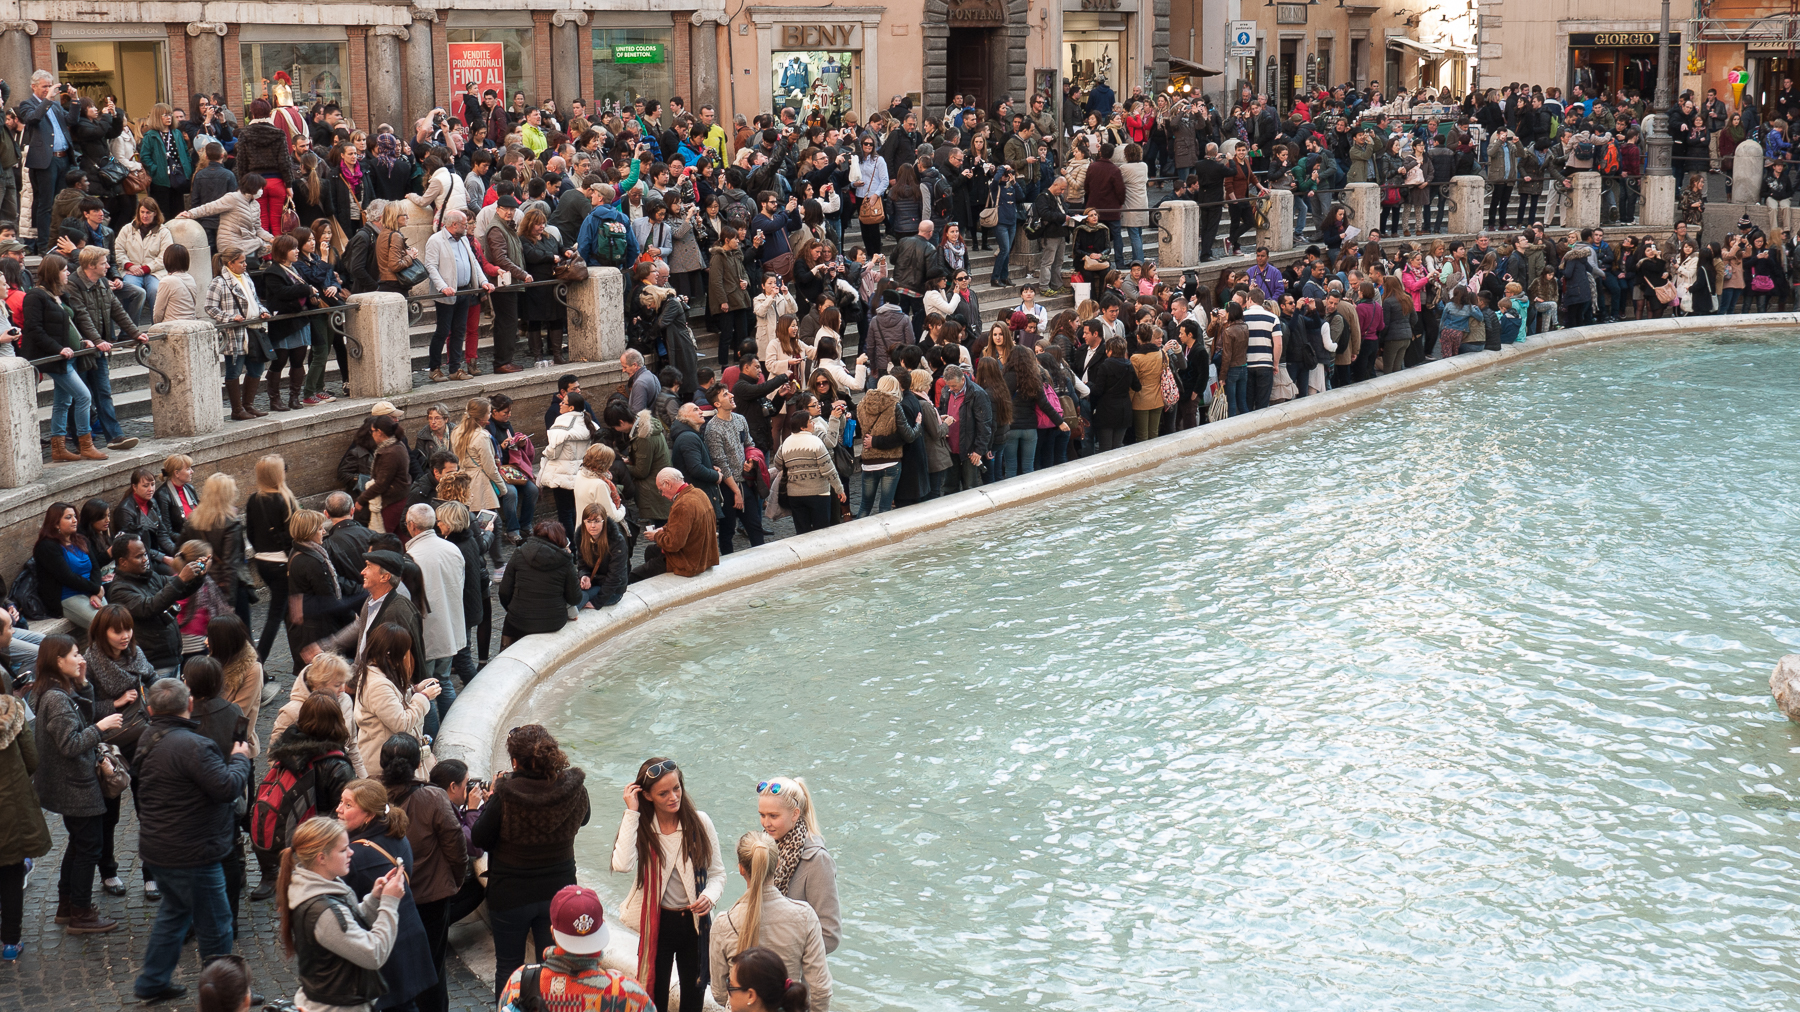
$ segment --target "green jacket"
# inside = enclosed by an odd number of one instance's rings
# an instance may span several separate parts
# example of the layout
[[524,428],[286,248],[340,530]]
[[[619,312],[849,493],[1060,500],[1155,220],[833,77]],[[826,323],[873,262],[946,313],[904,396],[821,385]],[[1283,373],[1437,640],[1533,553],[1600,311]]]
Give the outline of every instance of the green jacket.
[[[155,185],[170,186],[166,143],[161,130],[147,130],[139,146],[139,159]],[[193,175],[193,155],[187,139],[179,130],[174,130],[176,146],[182,172],[190,181]]]

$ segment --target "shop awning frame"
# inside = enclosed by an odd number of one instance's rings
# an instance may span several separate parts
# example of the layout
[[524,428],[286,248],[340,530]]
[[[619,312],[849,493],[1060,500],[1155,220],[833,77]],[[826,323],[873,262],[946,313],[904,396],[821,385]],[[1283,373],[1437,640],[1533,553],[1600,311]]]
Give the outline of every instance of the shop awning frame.
[[1199,63],[1179,58],[1171,57],[1168,62],[1171,72],[1204,77],[1221,75],[1223,71],[1209,67]]
[[1444,52],[1442,48],[1433,44],[1421,42],[1410,38],[1397,36],[1391,36],[1386,39],[1388,47],[1408,49],[1418,53],[1425,58],[1434,59],[1441,58]]

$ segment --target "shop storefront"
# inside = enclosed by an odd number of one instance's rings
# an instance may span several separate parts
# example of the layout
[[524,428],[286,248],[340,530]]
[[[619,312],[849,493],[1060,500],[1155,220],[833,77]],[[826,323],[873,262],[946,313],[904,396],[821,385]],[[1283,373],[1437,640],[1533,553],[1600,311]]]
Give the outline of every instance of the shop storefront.
[[591,45],[594,99],[599,108],[629,107],[635,98],[654,98],[663,102],[682,91],[675,86],[675,33],[666,15],[658,21],[647,19],[639,25],[610,23],[591,28]]
[[316,100],[335,102],[348,110],[351,99],[348,45],[343,27],[276,25],[245,25],[240,34],[240,53],[244,104],[268,96],[268,88],[278,72],[285,72],[292,84],[292,104],[304,106]]
[[[877,102],[874,89],[878,67],[874,45],[882,8],[782,9],[752,8],[758,47],[756,107],[766,110],[793,108],[801,121],[837,126],[855,123],[886,104]],[[825,20],[821,17],[841,17],[845,20]]]
[[[1656,30],[1591,33],[1568,33],[1569,56],[1568,89],[1580,86],[1587,95],[1602,91],[1610,95],[1620,90],[1635,91],[1646,98],[1654,95],[1657,83],[1659,48],[1659,34]],[[1671,51],[1679,58],[1681,39],[1680,34],[1671,32]]]
[[1062,0],[1062,77],[1084,91],[1103,81],[1121,96],[1129,92],[1129,70],[1137,56],[1131,49],[1134,32],[1134,22],[1139,9],[1139,0]]
[[166,31],[160,26],[136,26],[116,24],[93,25],[58,22],[52,26],[58,78],[76,88],[80,95],[102,105],[110,95],[132,120],[146,118],[156,103],[169,101]]
[[[448,14],[443,34],[450,58],[446,65],[451,68],[450,94],[457,97],[464,93],[467,81],[479,71],[482,91],[491,87],[499,94],[502,105],[510,106],[512,94],[523,91],[528,96],[538,95],[533,39],[533,24],[529,12],[503,12],[453,11]],[[504,76],[504,86],[494,84],[494,78]],[[498,73],[492,69],[495,55],[500,66]],[[458,80],[459,63],[467,77]]]

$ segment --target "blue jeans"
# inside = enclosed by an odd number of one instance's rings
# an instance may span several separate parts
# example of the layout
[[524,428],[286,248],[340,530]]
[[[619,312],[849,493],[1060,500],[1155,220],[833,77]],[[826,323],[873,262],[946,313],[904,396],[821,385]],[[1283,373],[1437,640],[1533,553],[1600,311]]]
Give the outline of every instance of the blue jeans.
[[[766,539],[767,533],[761,525],[762,513],[762,503],[756,496],[745,491],[743,495],[744,507],[740,510],[734,507],[729,496],[721,489],[723,501],[721,514],[717,522],[719,545],[721,554],[728,554],[734,550],[735,533],[740,521],[752,546],[760,546]],[[894,480],[886,496],[889,506],[897,488],[898,468],[893,468]]]
[[1023,474],[1030,473],[1034,470],[1038,432],[1034,427],[1030,429],[1008,429],[1004,436],[1001,448],[1002,478],[1009,478]]
[[1744,289],[1738,288],[1726,288],[1721,290],[1718,313],[1724,315],[1732,314],[1735,310],[1739,299]]
[[859,519],[880,511],[892,510],[902,466],[897,463],[892,466],[874,471],[864,470],[862,474],[862,499],[858,515]]
[[501,530],[528,537],[534,519],[539,490],[535,483],[527,482],[522,485],[507,485],[507,494],[500,504]]
[[102,434],[109,443],[123,439],[123,432],[115,415],[111,389],[108,356],[100,355],[95,358],[96,367],[80,374],[91,396],[92,428]]
[[479,293],[458,294],[453,302],[448,303],[440,302],[435,304],[437,310],[433,334],[429,346],[428,369],[435,371],[442,367],[446,340],[450,349],[453,363],[460,365],[465,340],[469,308],[478,301]]
[[1247,366],[1235,366],[1227,369],[1224,383],[1224,387],[1228,402],[1230,416],[1236,416],[1249,410]]
[[1303,242],[1307,223],[1308,202],[1304,195],[1295,194],[1292,203],[1294,222],[1294,236],[1296,243]]
[[[90,429],[90,415],[92,399],[88,389],[77,374],[74,363],[66,363],[62,373],[48,373],[53,383],[52,436],[88,435]],[[71,419],[74,425],[74,433],[70,432]]]
[[998,243],[993,275],[996,284],[1010,284],[1010,265],[1009,260],[1017,224],[1000,224],[992,231]]
[[134,983],[134,993],[141,998],[158,993],[169,986],[174,972],[180,963],[188,928],[195,927],[201,961],[233,952],[233,926],[223,866],[219,861],[207,865],[189,868],[146,867],[162,893],[142,970]]
[[1065,463],[1070,443],[1070,433],[1057,427],[1039,428],[1035,459],[1035,469],[1043,469]]
[[251,358],[247,355],[227,355],[224,362],[226,377],[229,381],[238,379],[240,375],[250,379],[256,379],[262,376],[268,363],[263,360]]
[[435,738],[441,721],[456,699],[456,691],[451,674],[454,656],[427,660],[424,673],[419,680],[426,678],[437,678],[442,689],[440,695],[432,701],[424,722],[424,734]]
[[[139,276],[126,274],[122,278],[125,285],[140,290],[143,294],[143,307],[148,308],[153,308],[159,285],[159,279],[153,274]],[[137,315],[137,322],[141,324],[147,323],[150,317],[149,312],[142,312]]]

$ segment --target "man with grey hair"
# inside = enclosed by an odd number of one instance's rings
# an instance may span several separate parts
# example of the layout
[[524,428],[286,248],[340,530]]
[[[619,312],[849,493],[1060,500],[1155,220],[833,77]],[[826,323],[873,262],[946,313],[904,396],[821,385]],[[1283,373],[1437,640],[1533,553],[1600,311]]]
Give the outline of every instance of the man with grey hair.
[[62,188],[64,175],[74,164],[75,150],[72,143],[72,122],[55,93],[62,90],[73,91],[68,85],[57,86],[55,76],[46,69],[38,69],[30,76],[31,95],[18,105],[17,116],[25,128],[26,164],[33,190],[32,219],[37,233],[38,253],[49,253],[53,247],[52,203],[55,196]]
[[151,719],[136,748],[134,796],[139,824],[139,855],[162,893],[142,970],[132,987],[137,998],[148,1002],[183,997],[187,987],[172,983],[190,926],[195,930],[202,962],[231,953],[234,929],[224,864],[236,844],[235,802],[245,796],[253,774],[250,744],[240,739],[232,744],[228,756],[219,742],[200,733],[201,725],[193,719],[190,690],[179,679],[165,678],[152,683],[144,697]]
[[431,235],[425,244],[424,259],[432,288],[438,292],[436,321],[429,347],[428,369],[433,383],[446,380],[442,365],[447,340],[450,359],[456,367],[448,379],[460,381],[472,378],[462,366],[470,310],[485,292],[491,292],[494,286],[487,281],[468,238],[468,221],[465,211],[453,207],[442,214],[442,227]]
[[661,383],[651,370],[647,369],[642,355],[637,349],[628,349],[621,356],[621,366],[629,384],[628,402],[630,411],[634,417],[640,412],[650,408],[662,391]]
[[469,643],[463,598],[466,579],[466,567],[462,551],[438,535],[436,512],[430,504],[415,504],[406,511],[405,520],[409,536],[405,551],[419,569],[424,599],[420,607],[424,638],[426,669],[422,677],[437,678],[443,690],[426,718],[425,733],[435,735],[439,721],[454,702],[456,694],[451,675],[452,659]]
[[656,475],[657,491],[671,502],[669,517],[661,527],[647,527],[643,534],[654,543],[646,552],[645,563],[634,572],[633,578],[637,579],[666,572],[681,576],[696,576],[719,563],[718,531],[712,499],[702,490],[689,483],[681,470],[675,467],[665,467]]
[[355,594],[363,587],[358,577],[363,565],[363,558],[373,538],[373,532],[354,518],[354,498],[340,489],[327,494],[324,504],[324,511],[329,525],[323,540],[323,544],[337,577],[341,594],[348,597]]

